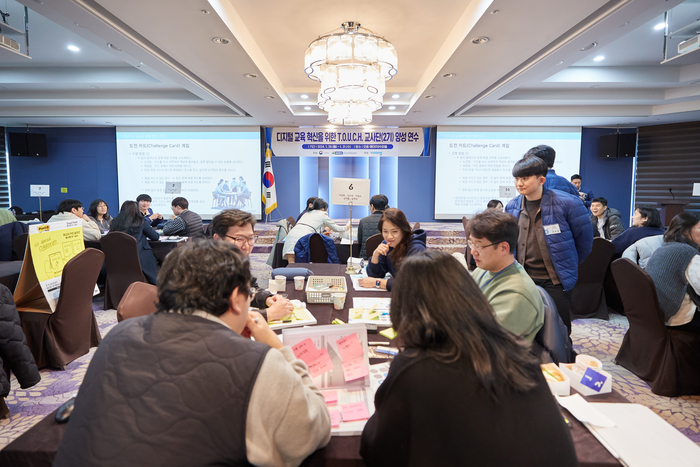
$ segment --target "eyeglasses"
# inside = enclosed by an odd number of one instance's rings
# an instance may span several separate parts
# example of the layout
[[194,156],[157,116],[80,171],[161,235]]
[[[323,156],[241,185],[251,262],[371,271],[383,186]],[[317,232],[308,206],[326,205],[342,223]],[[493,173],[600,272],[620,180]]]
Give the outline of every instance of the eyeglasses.
[[236,245],[242,246],[246,242],[250,245],[254,245],[258,237],[259,236],[255,235],[248,237],[241,236],[239,237],[235,237],[227,235],[224,235],[228,238],[232,239]]
[[497,245],[502,242],[498,242],[486,245],[477,245],[473,244],[471,240],[467,240],[467,244],[470,250],[475,250],[480,253],[482,249],[486,247]]

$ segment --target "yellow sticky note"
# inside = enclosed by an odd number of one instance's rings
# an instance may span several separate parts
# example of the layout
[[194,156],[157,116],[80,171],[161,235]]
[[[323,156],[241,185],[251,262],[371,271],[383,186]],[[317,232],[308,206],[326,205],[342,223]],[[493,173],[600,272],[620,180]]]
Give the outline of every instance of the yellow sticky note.
[[61,193],[66,193],[68,192],[68,188],[66,187],[61,187]]
[[391,340],[393,340],[397,335],[396,331],[392,328],[388,328],[384,330],[379,332],[381,335]]

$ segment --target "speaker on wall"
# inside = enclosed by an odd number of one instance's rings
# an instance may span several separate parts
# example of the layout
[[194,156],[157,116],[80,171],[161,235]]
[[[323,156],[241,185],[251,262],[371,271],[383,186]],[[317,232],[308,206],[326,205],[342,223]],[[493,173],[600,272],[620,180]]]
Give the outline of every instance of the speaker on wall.
[[598,151],[599,158],[607,158],[634,157],[636,154],[636,147],[637,133],[615,133],[617,134],[604,135],[599,138]]
[[13,156],[24,157],[47,157],[46,135],[38,133],[8,133],[9,137],[10,154]]
[[604,135],[599,138],[598,150],[599,158],[617,158],[618,136],[616,133],[611,135]]
[[25,133],[8,133],[9,141],[9,148],[11,156],[27,157],[27,143]]
[[636,151],[637,133],[627,133],[625,134],[619,134],[618,147],[618,157],[633,157],[636,155]]

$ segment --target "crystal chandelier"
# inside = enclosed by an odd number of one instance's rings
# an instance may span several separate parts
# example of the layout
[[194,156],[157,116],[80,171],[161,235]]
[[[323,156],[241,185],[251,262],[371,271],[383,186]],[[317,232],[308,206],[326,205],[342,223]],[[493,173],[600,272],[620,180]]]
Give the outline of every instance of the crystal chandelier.
[[356,22],[344,22],[342,26],[343,32],[331,33],[318,38],[310,44],[305,53],[305,72],[309,78],[322,82],[318,97],[318,107],[328,113],[328,120],[331,124],[342,125],[360,125],[372,123],[372,112],[382,108],[385,91],[385,82],[393,78],[397,71],[397,54],[393,45],[387,40],[364,28]]

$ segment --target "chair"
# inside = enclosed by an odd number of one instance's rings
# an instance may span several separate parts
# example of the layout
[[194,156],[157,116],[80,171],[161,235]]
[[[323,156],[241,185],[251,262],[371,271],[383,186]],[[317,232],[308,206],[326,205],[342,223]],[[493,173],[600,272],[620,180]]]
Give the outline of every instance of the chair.
[[578,279],[572,292],[571,301],[571,320],[593,318],[608,320],[609,317],[603,284],[608,267],[616,249],[612,243],[600,237],[594,239],[591,253],[579,266]]
[[151,284],[140,282],[135,282],[130,285],[123,296],[117,308],[117,321],[120,322],[126,319],[147,315],[156,312],[156,303],[158,302],[157,293],[157,287]]
[[665,318],[660,308],[654,282],[648,273],[628,259],[622,258],[613,262],[612,267],[613,274],[621,295],[629,326],[614,362],[624,367],[649,384],[653,393],[664,396],[671,397],[686,395],[700,395],[700,335],[676,330],[665,326]]
[[24,213],[23,209],[21,207],[17,206],[11,206],[9,209],[11,212],[12,210],[16,217],[16,215],[23,215]]
[[379,233],[377,233],[367,238],[365,247],[366,251],[366,257],[371,258],[376,248],[380,245],[383,240],[383,236]]
[[28,233],[24,233],[19,235],[12,240],[12,260],[23,260],[25,255],[28,238]]
[[67,364],[88,353],[90,348],[98,345],[101,340],[101,336],[92,307],[92,299],[96,281],[104,260],[104,254],[97,249],[87,248],[68,261],[63,268],[60,289],[60,294],[54,313],[35,311],[19,311],[23,331],[39,369],[46,367],[65,369]]
[[[467,244],[464,255],[468,270],[472,272],[475,268],[475,262],[471,254],[471,250]],[[470,230],[468,226],[469,220],[463,215],[462,222],[466,239],[469,240]]]
[[290,229],[294,227],[296,223],[294,217],[290,216],[287,219],[287,220],[290,225]]
[[569,363],[573,362],[572,346],[569,338],[567,329],[560,316],[553,300],[549,294],[541,287],[536,286],[544,304],[545,315],[543,325],[536,335],[534,342],[543,348],[542,358],[543,364],[551,360],[555,363]]
[[311,263],[328,263],[328,253],[324,242],[320,234],[316,233],[312,234],[309,240],[310,258]]
[[420,229],[420,222],[416,222],[413,227],[413,229],[414,231]]
[[106,284],[105,289],[105,309],[113,309],[117,307],[128,287],[135,282],[147,282],[143,273],[138,254],[138,244],[135,238],[123,232],[111,232],[100,240],[101,248],[105,255]]
[[11,222],[0,226],[0,261],[11,261],[13,254],[13,242],[15,238],[27,232],[28,232],[28,226],[21,222]]

